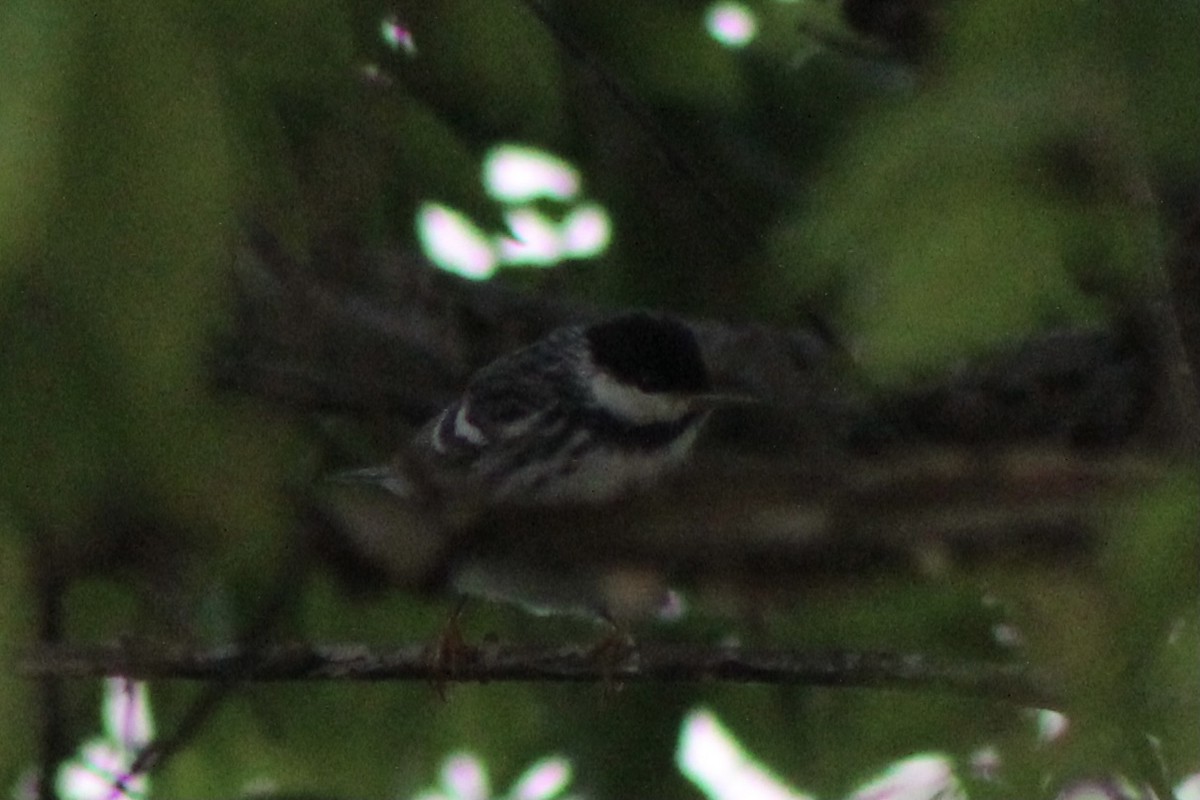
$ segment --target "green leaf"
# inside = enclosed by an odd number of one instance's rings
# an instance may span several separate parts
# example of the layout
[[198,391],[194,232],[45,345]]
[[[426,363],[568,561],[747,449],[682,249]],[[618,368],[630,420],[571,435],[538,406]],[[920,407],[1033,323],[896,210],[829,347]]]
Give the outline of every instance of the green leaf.
[[52,0],[16,0],[0,8],[0,271],[35,252],[40,241],[52,232],[45,215],[53,199],[60,169],[60,147],[64,133],[68,83],[74,51],[72,45],[77,26],[68,8]]

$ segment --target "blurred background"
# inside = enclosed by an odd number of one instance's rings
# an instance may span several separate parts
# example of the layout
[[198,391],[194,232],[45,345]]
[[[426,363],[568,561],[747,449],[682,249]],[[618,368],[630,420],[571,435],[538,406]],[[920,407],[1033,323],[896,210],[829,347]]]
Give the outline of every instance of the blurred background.
[[[9,0],[0,7],[0,332],[0,786],[24,798],[53,753],[67,765],[53,773],[62,796],[112,796],[89,779],[121,768],[121,747],[173,730],[204,687],[173,680],[142,687],[77,680],[54,689],[14,674],[15,657],[37,640],[231,643],[271,606],[271,639],[386,644],[434,639],[454,602],[389,590],[357,595],[306,553],[297,501],[334,461],[379,458],[439,399],[405,400],[403,373],[372,403],[390,340],[309,336],[288,320],[302,363],[264,364],[245,320],[270,318],[278,286],[320,287],[348,319],[364,320],[411,263],[468,294],[475,282],[593,308],[648,307],[705,319],[813,330],[854,364],[858,384],[904,392],[979,356],[1059,330],[1125,331],[1131,320],[1181,321],[1183,353],[1192,352],[1200,204],[1200,5],[1193,0],[1053,2],[1026,0],[541,0],[308,1]],[[1123,797],[1147,784],[1196,798],[1200,755],[1194,429],[1170,427],[1178,411],[1153,436],[1111,451],[1153,460],[1152,479],[1136,497],[1096,501],[1097,524],[1114,540],[1091,563],[1038,572],[990,571],[926,582],[884,578],[807,592],[753,620],[699,616],[639,637],[914,652],[968,659],[1025,659],[1060,670],[1079,705],[1068,721],[993,701],[910,691],[690,684],[633,685],[610,697],[593,685],[504,684],[452,687],[446,702],[423,683],[247,685],[229,694],[168,762],[135,787],[142,796],[515,797],[831,797],[932,786],[923,796],[1054,796],[1075,786]],[[478,607],[466,619],[467,634],[558,641],[596,636],[585,622],[528,619],[519,609]],[[692,746],[711,749],[760,783],[733,790],[688,766]],[[500,339],[444,366],[442,400]],[[327,403],[261,378],[311,369]]]

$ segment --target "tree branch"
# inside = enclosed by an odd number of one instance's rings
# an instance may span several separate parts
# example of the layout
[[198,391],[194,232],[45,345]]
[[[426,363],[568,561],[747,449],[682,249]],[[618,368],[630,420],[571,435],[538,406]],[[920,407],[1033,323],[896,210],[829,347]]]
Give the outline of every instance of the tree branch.
[[775,590],[792,597],[796,586],[875,579],[879,574],[925,578],[980,568],[1067,565],[1089,562],[1113,534],[1104,511],[1121,498],[1136,496],[1169,472],[1166,463],[1132,457],[1089,457],[1063,450],[979,451],[934,449],[899,458],[794,461],[728,460],[698,464],[659,491],[599,507],[494,508],[465,527],[425,514],[375,486],[333,485],[324,488],[320,513],[328,523],[314,529],[406,587],[445,591],[457,565],[479,558],[517,563],[543,575],[647,574],[697,591],[742,589],[762,598]]
[[[925,383],[879,396],[857,377],[849,359],[823,330],[691,320],[717,387],[759,399],[756,406],[724,411],[706,440],[761,454],[808,452],[815,447],[861,453],[931,444],[1009,446],[1030,441],[1109,446],[1129,442],[1157,406],[1163,343],[1135,325],[1115,325],[1113,330],[1056,331],[989,352]],[[478,368],[562,325],[595,320],[605,312],[583,302],[517,291],[498,282],[471,282],[438,270],[413,253],[397,250],[315,254],[309,263],[289,253],[260,230],[236,254],[234,265],[240,303],[234,330],[219,351],[214,377],[219,387],[261,395],[292,410],[332,410],[375,421],[386,415],[419,426],[454,397]]]
[[118,675],[139,680],[177,680],[224,681],[234,672],[238,681],[413,681],[479,683],[502,682],[582,683],[611,680],[623,683],[685,682],[721,682],[915,690],[947,692],[1043,708],[1063,708],[1064,698],[1048,679],[1021,664],[943,661],[922,655],[838,650],[800,651],[639,642],[614,660],[598,653],[595,646],[542,647],[495,644],[461,647],[452,668],[431,658],[428,645],[410,644],[383,651],[359,645],[281,645],[261,647],[249,654],[236,647],[195,650],[184,647],[144,647],[126,644],[42,647],[23,656],[17,669],[26,676],[95,677]]
[[[338,411],[360,416],[390,414],[418,425],[447,403],[480,367],[562,325],[592,321],[610,313],[584,302],[517,291],[498,282],[469,281],[437,269],[415,254],[395,250],[316,255],[311,265],[288,253],[266,232],[258,229],[233,257],[239,303],[235,329],[219,349],[213,375],[218,387],[261,395],[292,409]],[[850,401],[830,387],[827,371],[832,349],[819,331],[773,329],[762,325],[697,322],[693,323],[717,383],[796,410],[796,403],[819,398],[822,404],[841,406]],[[333,261],[354,279],[328,276]]]

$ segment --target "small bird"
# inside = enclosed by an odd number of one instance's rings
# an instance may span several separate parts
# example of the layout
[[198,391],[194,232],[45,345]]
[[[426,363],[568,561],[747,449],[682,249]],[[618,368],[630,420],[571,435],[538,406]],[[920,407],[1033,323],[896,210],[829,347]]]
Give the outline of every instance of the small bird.
[[[426,423],[390,465],[342,474],[339,479],[377,484],[414,506],[430,510],[449,527],[473,521],[480,510],[497,506],[535,506],[602,503],[651,487],[686,460],[708,415],[720,403],[745,400],[714,393],[697,339],[689,327],[675,318],[638,312],[592,324],[563,327],[479,370],[459,398]],[[516,603],[538,613],[570,613],[609,619],[624,616],[617,606],[644,606],[652,612],[662,606],[666,589],[656,584],[631,592],[628,579],[614,595],[613,576],[583,572],[554,573],[516,558],[493,553],[463,559],[453,572],[452,583],[462,593]]]
[[379,483],[400,496],[475,507],[498,504],[528,505],[602,502],[653,484],[686,459],[707,416],[725,398],[714,393],[696,337],[686,325],[670,317],[634,312],[595,324],[563,327],[483,368],[473,377],[463,394],[421,428],[394,464],[349,474]]

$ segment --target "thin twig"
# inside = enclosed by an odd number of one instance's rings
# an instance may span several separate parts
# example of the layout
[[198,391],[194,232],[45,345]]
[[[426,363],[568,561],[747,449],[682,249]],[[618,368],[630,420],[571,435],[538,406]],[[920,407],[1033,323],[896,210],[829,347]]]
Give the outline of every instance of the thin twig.
[[[39,734],[41,754],[37,779],[37,797],[52,800],[57,797],[56,780],[59,765],[67,753],[68,748],[64,717],[61,678],[53,675],[43,675],[39,681],[41,722]],[[41,537],[35,551],[36,562],[34,575],[38,602],[38,640],[43,646],[56,647],[63,637],[63,615],[62,602],[65,592],[64,580],[55,558],[50,537]]]
[[603,88],[619,109],[635,122],[641,132],[646,136],[655,152],[666,164],[674,175],[682,179],[709,206],[711,221],[721,229],[731,256],[753,252],[760,249],[758,237],[751,233],[752,228],[737,209],[712,187],[711,183],[692,161],[681,154],[677,140],[672,138],[637,99],[626,89],[612,72],[586,47],[538,0],[521,0],[522,5],[537,19],[565,52],[585,69]]
[[[138,752],[127,771],[116,778],[111,788],[113,798],[129,793],[129,782],[139,776],[160,768],[195,737],[227,697],[251,675],[258,661],[259,645],[274,626],[284,605],[294,589],[295,578],[301,572],[303,555],[298,552],[293,558],[284,563],[274,581],[273,591],[246,626],[240,638],[242,643],[226,661],[221,672],[211,676],[211,681],[185,711],[182,719],[171,732],[148,743]],[[135,679],[139,676],[118,671],[111,674]]]

